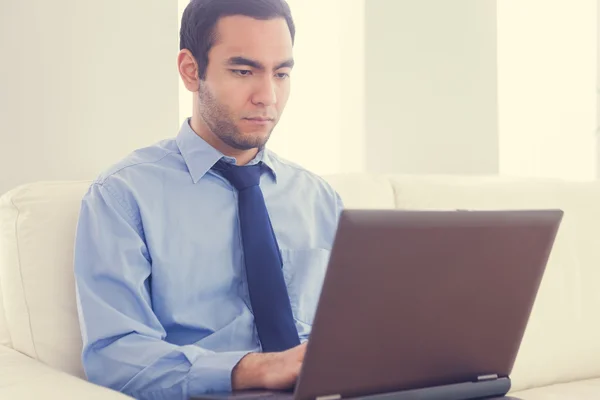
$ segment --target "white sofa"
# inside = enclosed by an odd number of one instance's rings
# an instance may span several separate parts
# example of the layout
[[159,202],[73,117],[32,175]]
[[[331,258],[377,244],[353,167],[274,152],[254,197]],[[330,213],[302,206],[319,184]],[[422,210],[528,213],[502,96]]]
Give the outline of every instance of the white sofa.
[[[340,193],[347,207],[354,208],[454,209],[562,208],[565,215],[513,372],[513,394],[526,400],[551,399],[600,399],[600,183],[585,183],[488,177],[414,176],[376,176],[353,174],[326,177]],[[126,399],[124,395],[86,383],[80,360],[81,341],[78,325],[72,270],[73,240],[80,200],[90,182],[47,182],[21,186],[0,198],[0,399]]]

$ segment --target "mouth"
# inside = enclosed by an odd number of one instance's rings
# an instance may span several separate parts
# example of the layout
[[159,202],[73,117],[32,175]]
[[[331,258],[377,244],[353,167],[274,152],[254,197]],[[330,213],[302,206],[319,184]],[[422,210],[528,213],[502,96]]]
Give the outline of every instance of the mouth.
[[253,118],[244,118],[243,120],[255,125],[267,125],[273,123],[274,119],[261,117],[257,117]]

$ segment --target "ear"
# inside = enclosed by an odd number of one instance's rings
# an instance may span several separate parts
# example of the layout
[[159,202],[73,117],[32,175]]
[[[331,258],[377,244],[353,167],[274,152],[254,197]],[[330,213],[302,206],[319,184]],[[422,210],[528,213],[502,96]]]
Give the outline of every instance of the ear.
[[186,49],[184,49],[179,52],[177,59],[178,68],[180,76],[187,90],[191,92],[197,92],[199,87],[198,66],[196,61],[191,52]]

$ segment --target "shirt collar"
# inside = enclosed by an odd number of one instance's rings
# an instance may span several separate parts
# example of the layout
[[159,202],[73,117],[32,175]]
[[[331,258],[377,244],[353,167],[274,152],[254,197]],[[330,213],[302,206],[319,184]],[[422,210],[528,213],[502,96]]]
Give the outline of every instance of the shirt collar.
[[[223,155],[222,153],[214,148],[192,130],[189,123],[191,119],[187,118],[183,123],[179,133],[176,138],[176,142],[182,156],[194,183],[196,183],[211,169],[216,162],[222,159],[231,163],[236,163],[235,158]],[[272,160],[267,149],[263,148],[259,152],[255,158],[247,164],[252,165],[262,161],[269,170],[274,182],[276,182],[276,172]]]

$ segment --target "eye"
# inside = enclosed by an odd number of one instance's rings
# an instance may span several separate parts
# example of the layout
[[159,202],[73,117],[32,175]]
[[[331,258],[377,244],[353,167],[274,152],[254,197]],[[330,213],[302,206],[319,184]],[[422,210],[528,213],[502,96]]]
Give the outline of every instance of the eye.
[[291,76],[287,73],[277,73],[276,76],[280,79],[286,79],[290,77]]
[[242,70],[236,69],[238,70],[231,70],[231,72],[239,76],[245,77],[246,76],[250,76],[252,73],[252,71],[248,70]]

